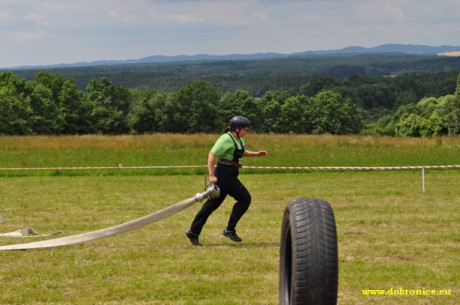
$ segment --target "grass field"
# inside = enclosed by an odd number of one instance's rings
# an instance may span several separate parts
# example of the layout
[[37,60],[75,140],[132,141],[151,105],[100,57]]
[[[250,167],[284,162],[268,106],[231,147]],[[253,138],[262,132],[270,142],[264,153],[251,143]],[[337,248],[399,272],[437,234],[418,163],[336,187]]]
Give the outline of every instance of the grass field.
[[[220,232],[226,224],[232,204],[230,198],[210,217],[201,237],[202,247],[191,247],[184,233],[199,208],[198,204],[170,218],[128,233],[89,243],[53,249],[10,252],[0,252],[0,304],[277,304],[279,243],[282,215],[286,202],[296,197],[314,197],[328,199],[335,212],[339,241],[339,304],[458,304],[460,288],[460,169],[426,170],[426,192],[421,191],[421,171],[357,172],[262,172],[243,169],[241,178],[251,192],[254,201],[237,229],[244,240],[243,244],[235,244],[222,237]],[[65,236],[100,229],[140,217],[192,196],[203,189],[204,177],[193,172],[129,171],[2,172],[0,178],[0,214],[5,220],[0,225],[0,233],[31,226],[41,233],[62,231]],[[34,166],[131,165],[179,165],[205,164],[205,155],[216,136],[200,135],[158,135],[131,137],[51,137],[0,138],[0,167]],[[252,135],[247,139],[251,148],[269,150],[269,158],[248,160],[246,164],[318,166],[323,165],[343,165],[366,166],[459,164],[460,139],[456,138],[428,139],[406,139],[355,137],[273,136]],[[34,241],[35,238],[0,238],[0,245]],[[450,295],[409,295],[416,291],[446,290]],[[363,290],[382,290],[388,295],[368,296]]]
[[[208,152],[216,139],[217,135],[201,134],[192,135],[156,134],[141,136],[81,136],[49,137],[45,136],[33,137],[0,137],[0,168],[7,167],[90,166],[116,166],[171,165],[205,165]],[[432,165],[460,163],[460,137],[424,138],[408,138],[345,136],[278,135],[253,135],[247,137],[248,149],[254,150],[265,149],[269,151],[269,158],[252,158],[244,160],[246,165],[303,166],[383,166],[406,165]]]

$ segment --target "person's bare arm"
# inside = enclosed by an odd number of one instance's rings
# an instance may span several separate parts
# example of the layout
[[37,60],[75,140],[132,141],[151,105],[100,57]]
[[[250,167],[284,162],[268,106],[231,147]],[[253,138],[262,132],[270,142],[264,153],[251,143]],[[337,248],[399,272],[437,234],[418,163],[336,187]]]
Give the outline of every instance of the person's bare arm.
[[247,157],[264,157],[268,155],[267,151],[262,151],[264,150],[255,152],[253,151],[245,150],[244,152],[244,156]]
[[208,155],[208,164],[207,162],[209,177],[211,183],[217,183],[217,178],[215,175],[215,164],[216,156],[210,152]]

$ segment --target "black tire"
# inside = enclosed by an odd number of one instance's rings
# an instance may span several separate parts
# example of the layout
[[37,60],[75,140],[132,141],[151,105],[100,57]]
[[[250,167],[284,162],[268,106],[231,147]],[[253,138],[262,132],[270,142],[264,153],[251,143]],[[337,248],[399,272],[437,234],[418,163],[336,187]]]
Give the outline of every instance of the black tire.
[[326,201],[314,198],[296,198],[289,202],[285,210],[282,223],[280,253],[279,286],[280,305],[306,304],[311,305],[336,305],[338,290],[338,251],[335,218],[330,204]]

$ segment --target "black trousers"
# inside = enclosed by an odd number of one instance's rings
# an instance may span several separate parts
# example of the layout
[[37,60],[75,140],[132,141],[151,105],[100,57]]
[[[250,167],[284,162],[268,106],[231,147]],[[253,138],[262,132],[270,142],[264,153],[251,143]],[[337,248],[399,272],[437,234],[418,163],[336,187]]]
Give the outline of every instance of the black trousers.
[[237,167],[226,165],[218,164],[215,171],[215,174],[218,180],[217,184],[220,189],[220,196],[206,201],[196,216],[192,223],[190,231],[199,236],[208,218],[222,203],[229,194],[232,197],[236,200],[231,213],[227,227],[227,230],[234,230],[238,222],[248,209],[251,202],[251,196],[246,188],[238,178],[239,170]]

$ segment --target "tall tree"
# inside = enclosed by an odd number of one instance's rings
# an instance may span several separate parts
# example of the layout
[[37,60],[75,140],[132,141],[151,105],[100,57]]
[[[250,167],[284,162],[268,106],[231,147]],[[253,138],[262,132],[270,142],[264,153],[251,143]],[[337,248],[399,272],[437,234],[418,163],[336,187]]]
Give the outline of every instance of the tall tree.
[[130,112],[128,116],[128,123],[132,133],[166,132],[171,132],[168,129],[167,114],[170,110],[168,106],[170,103],[171,96],[163,92],[158,92],[151,89],[133,93],[133,102],[130,108]]
[[91,79],[86,89],[86,101],[90,110],[89,118],[93,132],[105,134],[120,134],[128,132],[127,122],[126,117],[128,113],[130,99],[129,90],[122,88],[116,88],[111,81],[106,78],[102,78],[100,79]]
[[33,133],[29,121],[33,111],[33,110],[30,104],[30,99],[28,95],[29,89],[26,82],[22,79],[10,72],[0,72],[0,135],[25,135]]
[[323,133],[338,134],[350,134],[359,132],[363,125],[362,112],[347,98],[343,98],[339,93],[329,90],[324,90],[309,100],[309,106],[306,115],[311,118],[313,127],[313,132],[321,134]]
[[285,102],[290,96],[287,92],[268,92],[261,98],[260,103],[262,108],[263,128],[263,132],[269,132],[278,133],[283,132],[283,124],[281,121],[281,108]]
[[198,132],[211,133],[221,129],[220,122],[217,110],[217,106],[221,97],[216,88],[207,81],[197,80],[179,90],[175,98],[176,98],[177,111],[172,119],[177,122],[181,129],[176,132],[196,133]]
[[88,131],[89,110],[83,99],[83,93],[79,89],[74,80],[70,78],[67,78],[63,80],[58,97],[59,110],[62,116],[63,121],[60,130],[60,134],[80,134],[87,133]]
[[29,85],[33,88],[30,96],[31,100],[31,105],[33,110],[33,114],[31,117],[31,126],[35,133],[40,134],[56,134],[59,130],[62,124],[63,119],[59,111],[58,106],[53,98],[53,92],[43,84],[39,82],[33,82]]
[[219,114],[221,118],[222,126],[229,122],[232,116],[239,115],[244,116],[250,120],[251,124],[251,129],[255,131],[259,132],[263,130],[263,118],[261,117],[262,107],[261,103],[257,100],[252,97],[247,91],[239,90],[235,92],[228,93],[222,97],[218,108]]
[[414,113],[412,113],[403,115],[399,121],[396,125],[395,132],[397,136],[418,137],[422,136],[422,131],[423,127],[426,123],[426,119],[425,119],[419,115]]
[[460,74],[459,72],[457,79],[457,84],[456,89],[454,95],[455,93],[455,96],[460,98]]
[[452,104],[452,109],[448,117],[449,134],[452,135],[460,135],[460,74],[458,74],[457,81],[457,86],[454,94],[455,98]]
[[307,106],[309,101],[307,97],[303,95],[299,96],[295,96],[288,98],[285,102],[281,107],[280,118],[280,124],[281,132],[286,133],[295,133],[299,134],[306,133],[310,133],[312,130],[312,123],[308,116],[306,113]]
[[48,72],[40,71],[36,75],[34,80],[28,83],[31,89],[31,104],[33,108],[33,115],[31,121],[32,127],[36,133],[43,134],[76,134],[85,132],[87,112],[82,102],[82,94],[74,80],[70,78],[64,78],[59,74],[52,74]]

